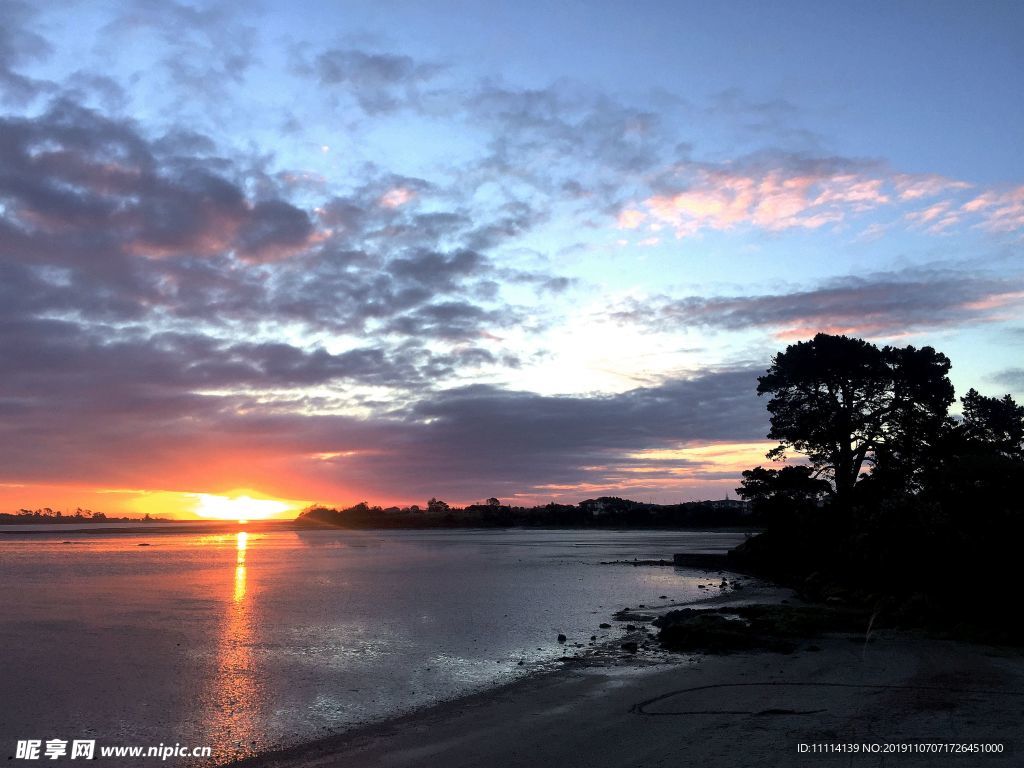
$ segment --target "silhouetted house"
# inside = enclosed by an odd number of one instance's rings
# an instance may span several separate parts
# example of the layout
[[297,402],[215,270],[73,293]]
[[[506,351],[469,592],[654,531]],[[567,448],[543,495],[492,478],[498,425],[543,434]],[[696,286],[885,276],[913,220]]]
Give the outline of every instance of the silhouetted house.
[[737,499],[730,499],[727,494],[725,498],[721,500],[715,500],[707,502],[714,510],[725,510],[737,512],[741,514],[750,514],[750,508],[749,502]]

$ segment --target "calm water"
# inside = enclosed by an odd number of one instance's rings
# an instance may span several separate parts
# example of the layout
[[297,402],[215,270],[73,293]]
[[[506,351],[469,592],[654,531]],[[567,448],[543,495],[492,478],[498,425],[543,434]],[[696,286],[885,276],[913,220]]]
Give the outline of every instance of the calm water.
[[564,653],[555,638],[561,631],[573,642],[616,637],[621,630],[598,630],[621,607],[698,599],[699,574],[674,568],[599,565],[602,560],[666,558],[679,551],[723,551],[743,538],[733,533],[562,531],[386,532],[289,532],[133,536],[63,533],[2,537],[0,547],[0,760],[18,739],[87,738],[114,745],[184,744],[213,746],[216,763],[271,747],[303,741],[522,675]]

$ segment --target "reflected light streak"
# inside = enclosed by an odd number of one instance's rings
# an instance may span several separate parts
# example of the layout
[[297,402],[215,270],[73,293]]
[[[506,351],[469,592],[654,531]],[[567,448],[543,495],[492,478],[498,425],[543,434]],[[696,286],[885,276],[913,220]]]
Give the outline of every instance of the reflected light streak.
[[244,599],[246,588],[246,555],[248,536],[247,532],[239,532],[237,535],[237,557],[236,562],[234,594],[233,599],[237,603]]
[[217,639],[214,678],[210,693],[205,719],[209,726],[209,742],[219,746],[234,759],[250,755],[256,751],[261,735],[262,720],[259,672],[253,647],[255,643],[255,607],[252,590],[248,589],[247,559],[250,545],[249,533],[242,531],[235,536],[235,564],[233,586]]

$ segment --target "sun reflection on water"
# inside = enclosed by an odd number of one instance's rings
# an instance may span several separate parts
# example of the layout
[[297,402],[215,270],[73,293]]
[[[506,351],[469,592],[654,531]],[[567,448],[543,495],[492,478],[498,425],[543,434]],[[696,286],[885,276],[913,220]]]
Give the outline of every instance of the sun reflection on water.
[[260,681],[257,659],[254,653],[255,635],[255,606],[247,566],[250,542],[249,533],[238,532],[235,539],[236,558],[231,599],[227,603],[217,643],[215,675],[207,718],[210,730],[211,741],[215,750],[225,756],[239,757],[254,753],[261,734]]
[[248,534],[240,531],[237,535],[237,554],[235,576],[235,583],[233,599],[235,603],[239,603],[244,599],[246,591],[246,555],[248,540]]

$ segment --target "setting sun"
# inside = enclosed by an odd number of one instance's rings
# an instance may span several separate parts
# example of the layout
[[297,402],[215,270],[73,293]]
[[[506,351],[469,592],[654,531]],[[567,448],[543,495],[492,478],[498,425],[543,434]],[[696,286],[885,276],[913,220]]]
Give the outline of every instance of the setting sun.
[[200,517],[210,519],[247,521],[268,519],[280,516],[292,508],[291,504],[285,501],[253,497],[249,495],[225,496],[199,493],[194,495],[195,501],[194,513]]

